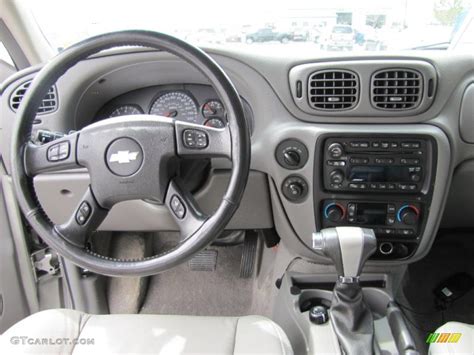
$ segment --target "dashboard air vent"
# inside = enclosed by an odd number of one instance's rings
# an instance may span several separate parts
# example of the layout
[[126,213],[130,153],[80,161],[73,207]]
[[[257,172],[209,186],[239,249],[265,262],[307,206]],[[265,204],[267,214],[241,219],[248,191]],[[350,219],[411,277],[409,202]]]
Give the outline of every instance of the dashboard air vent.
[[416,108],[421,102],[423,86],[423,79],[421,74],[415,70],[407,69],[385,69],[375,73],[372,77],[371,101],[375,108],[386,110],[407,110]]
[[[37,112],[39,115],[49,113],[55,111],[57,108],[57,96],[56,87],[52,86],[44,98]],[[27,90],[31,83],[31,81],[27,81],[15,89],[13,93],[10,98],[10,106],[13,111],[17,111],[24,96]]]
[[310,106],[315,109],[324,110],[347,110],[356,106],[358,100],[359,84],[357,75],[351,71],[341,70],[323,70],[312,73],[309,77],[308,82],[308,97]]

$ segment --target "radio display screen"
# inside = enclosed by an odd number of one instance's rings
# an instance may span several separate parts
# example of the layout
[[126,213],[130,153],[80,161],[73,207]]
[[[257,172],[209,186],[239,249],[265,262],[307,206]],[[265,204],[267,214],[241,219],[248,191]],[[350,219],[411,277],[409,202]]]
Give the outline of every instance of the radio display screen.
[[408,168],[405,166],[354,166],[350,169],[348,177],[351,182],[410,182],[410,176]]

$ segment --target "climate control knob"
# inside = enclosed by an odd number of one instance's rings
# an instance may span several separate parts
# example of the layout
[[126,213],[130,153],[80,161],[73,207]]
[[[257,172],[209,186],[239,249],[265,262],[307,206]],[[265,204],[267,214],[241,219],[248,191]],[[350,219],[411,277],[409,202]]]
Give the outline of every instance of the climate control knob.
[[328,205],[327,205],[324,210],[324,217],[329,220],[333,222],[338,222],[344,219],[345,215],[345,208],[341,205],[336,203],[332,203]]
[[335,170],[330,173],[330,182],[333,184],[341,184],[344,180],[344,175],[343,171],[339,170]]
[[404,224],[412,226],[412,225],[416,225],[419,219],[420,213],[419,209],[415,206],[411,205],[403,205],[399,210],[397,214],[397,217],[398,221]]
[[343,146],[339,143],[331,143],[328,148],[328,152],[329,156],[333,159],[339,159],[343,154]]

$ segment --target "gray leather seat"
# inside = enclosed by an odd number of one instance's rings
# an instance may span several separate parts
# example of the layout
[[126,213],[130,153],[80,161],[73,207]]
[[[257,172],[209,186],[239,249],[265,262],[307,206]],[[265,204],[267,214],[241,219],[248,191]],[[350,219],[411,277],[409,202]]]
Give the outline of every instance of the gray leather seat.
[[[278,325],[266,318],[259,316],[229,317],[203,317],[160,315],[91,315],[72,310],[59,309],[43,311],[32,315],[14,325],[0,337],[0,354],[27,353],[84,354],[133,353],[182,354],[293,354],[292,349],[286,335]],[[78,338],[77,344],[70,343]]]
[[442,334],[455,333],[460,334],[460,337],[454,342],[449,341],[449,337],[445,335],[447,341],[441,342],[437,342],[430,344],[429,351],[429,355],[436,355],[443,354],[447,355],[456,354],[467,354],[471,355],[474,354],[474,325],[457,322],[448,322],[436,330],[436,333]]

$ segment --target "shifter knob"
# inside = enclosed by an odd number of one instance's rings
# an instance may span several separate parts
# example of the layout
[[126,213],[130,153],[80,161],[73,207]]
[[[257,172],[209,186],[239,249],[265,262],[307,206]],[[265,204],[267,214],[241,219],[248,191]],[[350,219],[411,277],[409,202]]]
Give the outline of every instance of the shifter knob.
[[376,238],[372,229],[356,227],[338,227],[324,229],[317,233],[313,233],[313,249],[318,253],[331,259],[335,266],[339,277],[348,282],[357,281],[364,265],[367,260],[376,250]]

